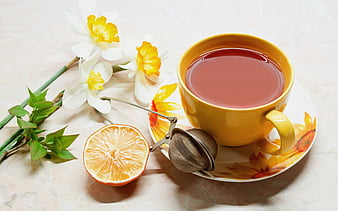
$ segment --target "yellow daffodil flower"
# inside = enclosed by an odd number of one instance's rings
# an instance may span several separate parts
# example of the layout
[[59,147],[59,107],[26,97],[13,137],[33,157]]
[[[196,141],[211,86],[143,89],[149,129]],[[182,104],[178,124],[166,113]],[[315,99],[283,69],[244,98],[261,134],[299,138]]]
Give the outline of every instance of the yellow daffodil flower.
[[81,41],[72,47],[72,50],[75,55],[82,58],[87,59],[97,52],[101,54],[104,59],[117,63],[121,62],[125,62],[124,57],[126,56],[123,48],[120,48],[120,38],[118,34],[118,27],[114,23],[112,19],[116,19],[100,15],[93,14],[99,12],[87,8],[85,12],[77,13],[73,9],[69,9],[66,13],[71,24],[75,30],[81,37]]
[[158,49],[151,43],[147,41],[143,41],[140,45],[134,48],[134,55],[129,63],[125,65],[119,65],[126,69],[130,70],[129,77],[131,78],[135,77],[135,86],[134,93],[136,98],[141,104],[145,105],[149,104],[151,98],[160,76],[160,69],[162,64],[162,60],[159,55]]
[[66,108],[70,109],[74,109],[79,107],[87,101],[89,105],[93,107],[99,111],[103,113],[108,113],[111,107],[109,102],[102,100],[97,96],[97,92],[104,89],[104,84],[109,81],[112,75],[111,65],[105,62],[97,63],[100,55],[99,53],[95,53],[92,57],[85,61],[80,62],[79,66],[80,76],[80,82],[72,87],[65,89],[63,100],[63,104]]
[[149,42],[143,41],[142,45],[141,46],[136,48],[137,50],[137,55],[136,59],[137,69],[142,72],[148,77],[151,78],[159,76],[160,72],[159,70],[161,66],[161,58],[159,57],[157,48],[154,46]]

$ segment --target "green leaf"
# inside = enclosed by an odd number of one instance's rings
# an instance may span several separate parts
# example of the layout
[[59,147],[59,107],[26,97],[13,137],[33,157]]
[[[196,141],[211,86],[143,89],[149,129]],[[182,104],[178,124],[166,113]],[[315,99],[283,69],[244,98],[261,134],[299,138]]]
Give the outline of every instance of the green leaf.
[[48,116],[49,115],[45,116],[39,116],[35,117],[34,122],[38,125],[40,125]]
[[61,151],[56,153],[54,152],[55,155],[60,158],[67,160],[77,159],[72,153],[67,150],[61,150]]
[[74,135],[68,135],[60,137],[59,139],[61,143],[62,147],[62,149],[67,149],[75,140],[79,135],[80,134],[76,134]]
[[34,130],[35,135],[36,134],[39,134],[46,131],[47,130],[41,129],[38,129]]
[[46,137],[46,139],[53,138],[57,138],[63,136],[64,130],[65,130],[67,126],[63,128],[56,131],[52,133],[49,133]]
[[45,138],[44,137],[40,137],[36,140],[40,142],[40,143],[44,141]]
[[48,138],[46,138],[44,141],[45,145],[47,145],[50,149],[52,147],[55,139],[51,138],[46,139]]
[[[54,142],[59,141],[58,138],[63,136],[64,131],[66,127],[65,127],[61,129],[52,133],[47,134],[46,139],[45,141],[44,141],[49,148],[53,150],[54,148]],[[60,151],[62,148],[61,146]],[[59,148],[54,149],[56,150]]]
[[28,99],[27,103],[30,107],[34,107],[34,105],[37,101],[38,102],[37,96],[28,88],[27,87],[29,94],[30,98]]
[[55,112],[55,110],[59,107],[57,106],[52,106],[50,107],[49,107],[42,109],[34,111],[34,115],[39,116],[43,116],[47,117],[54,112]]
[[59,106],[51,106],[53,107],[46,108],[39,110],[35,110],[32,112],[32,116],[34,116],[33,121],[35,123],[38,125],[40,124],[53,113],[55,112],[58,107]]
[[53,142],[53,145],[51,149],[53,152],[57,154],[58,153],[62,150],[62,144],[59,138],[55,138]]
[[17,105],[13,107],[8,110],[11,115],[16,116],[22,117],[28,114],[29,114],[29,112],[19,105]]
[[52,107],[54,104],[53,102],[49,101],[41,101],[36,103],[35,102],[34,107],[37,109],[44,109]]
[[46,95],[48,90],[43,91],[45,92],[37,91],[34,93],[28,88],[27,87],[29,94],[30,98],[29,99],[27,102],[27,104],[33,108],[37,106],[36,105],[40,102],[44,102],[45,100]]
[[28,122],[20,118],[17,118],[17,122],[18,126],[22,129],[31,128],[37,128],[37,125],[34,123]]
[[80,134],[75,134],[77,135],[70,135],[66,136],[56,137],[53,138],[53,142],[52,147],[50,144],[49,147],[53,152],[57,153],[68,148],[75,140],[78,136]]
[[34,141],[38,141],[39,139],[37,138],[39,138],[37,134],[35,134],[33,130],[35,130],[30,128],[25,130],[31,130],[29,134],[30,139],[32,139]]
[[44,90],[46,91],[41,92],[39,91],[35,93],[35,95],[37,98],[37,102],[45,101],[45,99],[48,89]]
[[46,148],[37,141],[32,141],[30,144],[30,150],[31,160],[34,161],[39,159],[43,157],[47,154],[47,152]]

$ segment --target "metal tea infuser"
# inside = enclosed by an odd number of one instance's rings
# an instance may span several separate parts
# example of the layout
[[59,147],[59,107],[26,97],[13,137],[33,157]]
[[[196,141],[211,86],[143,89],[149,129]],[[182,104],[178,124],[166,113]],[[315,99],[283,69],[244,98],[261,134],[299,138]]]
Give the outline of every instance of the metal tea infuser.
[[[169,146],[168,152],[170,160],[175,167],[180,170],[187,173],[198,172],[208,174],[204,171],[210,171],[214,170],[215,166],[215,158],[217,154],[218,149],[218,145],[211,135],[204,131],[200,129],[194,128],[186,130],[181,129],[176,127],[177,121],[177,117],[170,117],[135,104],[121,100],[116,98],[108,97],[101,97],[102,101],[103,100],[115,101],[130,105],[162,117],[166,119],[170,122],[169,130],[165,137],[151,146],[150,151],[152,152],[159,148],[164,144],[168,144]],[[103,113],[98,112],[102,117],[110,123],[112,124],[114,123],[102,114]]]

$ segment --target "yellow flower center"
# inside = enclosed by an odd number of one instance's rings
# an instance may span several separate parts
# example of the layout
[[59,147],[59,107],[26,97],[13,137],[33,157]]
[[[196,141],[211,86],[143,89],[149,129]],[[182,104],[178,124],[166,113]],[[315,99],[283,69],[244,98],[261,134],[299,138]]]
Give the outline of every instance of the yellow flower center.
[[103,16],[97,18],[95,15],[89,15],[87,18],[87,24],[90,34],[91,37],[97,42],[105,42],[110,43],[115,42],[119,42],[118,30],[117,29],[116,25],[112,23],[106,23],[107,19]]
[[143,41],[142,45],[141,46],[136,48],[138,53],[137,56],[136,60],[138,69],[139,70],[143,72],[148,76],[154,75],[158,76],[160,74],[159,70],[161,66],[161,59],[158,55],[158,53],[157,48],[153,46],[150,42]]
[[87,80],[88,88],[94,90],[102,90],[104,89],[103,84],[104,84],[104,80],[101,76],[101,73],[97,72],[94,72],[92,69]]

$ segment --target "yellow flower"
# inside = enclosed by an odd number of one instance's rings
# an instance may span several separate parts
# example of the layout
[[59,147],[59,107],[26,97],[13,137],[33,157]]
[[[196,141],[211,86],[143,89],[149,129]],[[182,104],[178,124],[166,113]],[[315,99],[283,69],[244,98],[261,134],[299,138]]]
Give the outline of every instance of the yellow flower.
[[312,117],[306,112],[305,111],[304,118],[304,125],[300,124],[294,124],[295,131],[296,137],[296,142],[292,148],[289,151],[282,155],[283,156],[291,160],[290,158],[294,158],[295,159],[299,157],[297,156],[302,156],[310,147],[315,137],[316,127],[317,123],[316,118],[312,119]]
[[160,69],[162,64],[162,60],[160,56],[157,48],[150,42],[146,41],[142,41],[138,47],[134,47],[132,53],[130,51],[131,57],[130,62],[124,65],[118,65],[123,68],[130,70],[130,73],[128,74],[129,78],[135,78],[135,85],[134,92],[135,96],[139,103],[144,105],[144,106],[148,105],[153,95],[154,90],[155,90],[159,80],[160,73]]
[[102,16],[101,17],[97,17],[94,15],[89,15],[87,18],[87,24],[90,34],[91,37],[97,42],[107,42],[105,43],[119,42],[118,30],[117,29],[116,25],[112,23],[107,23],[107,21],[106,17]]
[[253,154],[251,155],[249,159],[249,163],[237,163],[227,168],[231,171],[234,178],[243,179],[252,179],[266,177],[277,173],[281,171],[286,168],[286,165],[282,162],[285,161],[280,159],[276,156],[272,156],[268,158],[263,154],[259,152],[257,155]]
[[[80,11],[77,13],[70,8],[66,13],[70,22],[74,29],[77,34],[81,35],[81,41],[72,47],[73,53],[77,56],[85,59],[89,59],[93,55],[98,52],[99,52],[102,57],[107,60],[112,61],[117,64],[125,62],[127,58],[125,50],[120,46],[120,38],[118,34],[118,27],[112,22],[113,16],[109,17],[98,15],[93,14],[92,8],[89,8],[85,11]],[[95,8],[95,1],[91,1],[92,7]],[[91,10],[91,14],[86,13]]]
[[108,113],[111,107],[109,102],[101,99],[97,96],[97,92],[104,89],[104,84],[109,81],[112,75],[111,65],[106,62],[97,63],[100,54],[96,53],[91,57],[87,60],[79,62],[80,81],[76,84],[68,88],[66,88],[63,97],[63,106],[69,109],[74,109],[79,107],[87,101],[89,105],[93,107],[99,111],[103,113]]
[[137,50],[137,56],[136,61],[138,70],[143,72],[144,73],[149,77],[153,75],[159,76],[160,73],[159,70],[161,66],[161,59],[158,55],[158,51],[156,47],[155,47],[149,42],[143,41],[142,45],[141,46],[136,48]]
[[103,85],[105,81],[104,80],[102,77],[100,72],[96,72],[93,70],[91,70],[87,80],[88,88],[94,90],[102,90],[104,89]]
[[[183,118],[182,116],[171,112],[172,111],[182,109],[180,105],[174,102],[165,102],[165,100],[173,94],[177,87],[176,83],[172,84],[166,85],[160,87],[151,103],[151,110],[158,112],[167,116],[174,116],[179,118]],[[169,121],[166,119],[162,117],[152,113],[149,113],[149,117],[150,125],[152,131],[154,135],[155,141],[159,141],[160,140],[168,133],[169,125]]]

